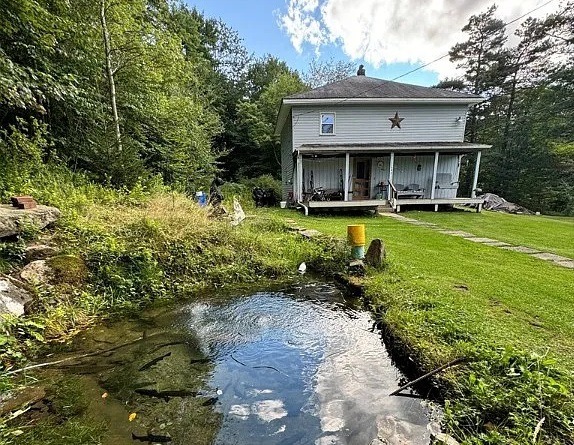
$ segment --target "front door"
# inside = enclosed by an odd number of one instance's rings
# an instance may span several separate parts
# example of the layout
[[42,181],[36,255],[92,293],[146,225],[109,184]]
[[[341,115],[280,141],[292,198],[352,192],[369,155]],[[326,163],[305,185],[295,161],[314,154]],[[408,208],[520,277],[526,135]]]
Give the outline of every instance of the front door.
[[353,199],[358,200],[365,200],[370,198],[370,191],[371,169],[371,160],[358,158],[359,159],[355,159],[355,163],[353,185]]

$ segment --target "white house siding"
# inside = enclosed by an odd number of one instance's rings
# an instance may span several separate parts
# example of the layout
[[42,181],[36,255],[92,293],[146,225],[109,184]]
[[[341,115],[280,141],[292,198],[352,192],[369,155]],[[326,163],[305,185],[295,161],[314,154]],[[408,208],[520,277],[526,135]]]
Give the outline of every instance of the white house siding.
[[[463,104],[427,105],[356,105],[346,104],[342,106],[292,107],[293,141],[293,150],[304,144],[331,144],[409,142],[463,142],[467,106]],[[335,113],[335,135],[319,135],[320,113],[331,112]],[[401,123],[401,128],[391,128],[391,123],[388,119],[395,116],[396,111],[404,119]]]
[[[440,188],[435,190],[435,198],[455,198],[457,195],[459,184],[460,162],[463,156],[455,155],[439,155],[439,161],[437,171],[437,182]],[[441,180],[441,176],[448,178],[446,184]],[[449,188],[444,188],[445,186]],[[429,196],[430,198],[430,191]]]
[[292,128],[291,120],[288,120],[283,129],[281,135],[281,156],[282,176],[281,174],[282,182],[282,199],[286,201],[288,199],[289,195],[293,193],[294,173]]
[[[394,163],[393,183],[407,186],[411,184],[419,184],[420,187],[425,189],[425,198],[430,198],[434,164],[434,153],[427,155],[396,155]],[[440,188],[435,190],[435,198],[452,198],[456,197],[458,183],[453,185],[449,183],[458,181],[459,171],[459,155],[440,154],[437,170],[437,178],[451,178],[448,185],[449,188]],[[420,171],[416,171],[419,164],[421,167]],[[388,180],[388,167],[386,174]]]
[[322,187],[326,189],[335,191],[340,189],[340,178],[341,172],[344,177],[345,167],[345,157],[341,158],[303,158],[304,182],[306,192],[307,191],[311,191],[311,186],[310,182],[311,178],[311,173],[313,173],[313,182],[315,187]]

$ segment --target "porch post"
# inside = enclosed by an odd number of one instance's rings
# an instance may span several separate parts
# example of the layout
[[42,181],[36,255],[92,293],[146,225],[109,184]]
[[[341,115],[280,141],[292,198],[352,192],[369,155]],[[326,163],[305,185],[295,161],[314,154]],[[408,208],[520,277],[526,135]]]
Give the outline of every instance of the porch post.
[[474,174],[473,183],[471,191],[471,198],[476,198],[476,190],[481,158],[481,151],[478,151],[475,166]]
[[303,179],[302,168],[303,170],[302,161],[302,155],[299,153],[297,156],[297,201],[302,202],[303,200],[303,193],[302,195],[303,187]]
[[350,156],[349,152],[345,152],[345,166],[344,187],[344,201],[348,201],[349,183],[350,161]]
[[431,199],[435,199],[436,181],[438,165],[439,157],[439,153],[437,150],[435,153],[432,182],[431,187]]
[[[389,175],[389,182],[393,182],[394,167],[394,163],[395,153],[391,151],[390,156]],[[389,189],[389,194],[390,192],[390,187]]]

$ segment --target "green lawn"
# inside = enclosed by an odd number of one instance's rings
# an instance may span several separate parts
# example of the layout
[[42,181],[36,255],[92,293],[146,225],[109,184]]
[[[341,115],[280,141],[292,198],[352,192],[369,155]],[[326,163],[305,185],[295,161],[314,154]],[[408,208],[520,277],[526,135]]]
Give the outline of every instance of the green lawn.
[[[389,264],[384,271],[370,271],[366,283],[367,295],[385,323],[426,369],[431,369],[453,358],[461,356],[480,357],[479,363],[449,374],[459,392],[446,411],[450,417],[449,430],[467,443],[531,443],[531,437],[542,412],[554,425],[541,433],[545,440],[537,443],[564,443],[565,437],[574,437],[574,425],[554,419],[566,413],[574,414],[571,380],[567,377],[574,364],[574,271],[519,253],[475,243],[386,217],[303,216],[291,211],[269,211],[274,214],[293,219],[301,226],[339,237],[346,237],[346,226],[350,224],[366,224],[367,241],[380,237],[386,244]],[[573,250],[572,241],[564,234],[574,226],[570,220],[491,214],[437,214],[408,212],[406,216],[441,223],[446,227],[540,248],[552,246],[551,250],[565,255]],[[553,389],[543,390],[541,380],[560,389],[557,395]],[[547,234],[556,225],[563,235],[562,244],[555,233]],[[549,235],[552,242],[544,244],[544,234]],[[537,235],[536,226],[544,233]],[[564,429],[555,425],[570,425]]]
[[479,213],[468,211],[442,212],[409,211],[401,214],[405,216],[436,224],[446,229],[462,230],[478,236],[491,238],[517,245],[522,245],[545,251],[551,252],[574,259],[574,217],[558,217],[523,215],[517,215],[486,211]]

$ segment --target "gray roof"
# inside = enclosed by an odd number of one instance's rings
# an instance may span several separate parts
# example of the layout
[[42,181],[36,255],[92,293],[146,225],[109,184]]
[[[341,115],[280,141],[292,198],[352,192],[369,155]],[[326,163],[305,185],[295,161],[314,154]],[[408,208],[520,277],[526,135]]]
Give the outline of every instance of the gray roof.
[[352,76],[345,79],[328,84],[305,92],[292,95],[284,99],[316,99],[361,98],[373,99],[378,98],[431,99],[481,99],[480,96],[454,91],[444,89],[425,87],[385,80],[364,76]]

